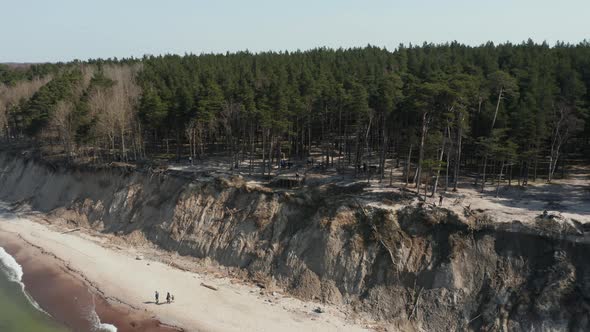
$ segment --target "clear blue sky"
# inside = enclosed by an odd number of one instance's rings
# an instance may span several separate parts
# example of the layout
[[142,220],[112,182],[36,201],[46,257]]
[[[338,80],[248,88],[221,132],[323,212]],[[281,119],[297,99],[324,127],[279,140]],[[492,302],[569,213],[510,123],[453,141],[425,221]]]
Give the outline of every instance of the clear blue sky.
[[590,0],[367,0],[363,1],[343,0],[215,0],[0,0],[0,62],[33,62],[112,57],[140,56],[144,54],[222,52],[248,49],[252,51],[309,49],[320,46],[337,47],[363,46],[370,44],[394,49],[399,43],[445,42],[454,40],[473,45],[490,40],[496,42],[510,41],[518,42],[531,38],[538,42],[546,41],[552,44],[558,40],[575,43],[590,38]]

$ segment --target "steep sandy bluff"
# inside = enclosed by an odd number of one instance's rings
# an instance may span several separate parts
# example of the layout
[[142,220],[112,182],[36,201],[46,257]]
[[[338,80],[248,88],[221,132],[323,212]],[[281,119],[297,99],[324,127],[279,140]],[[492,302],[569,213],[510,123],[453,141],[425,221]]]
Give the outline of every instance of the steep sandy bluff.
[[[293,191],[280,191],[249,185],[239,179],[168,173],[164,174],[118,169],[93,169],[57,168],[20,157],[0,153],[0,200],[52,215],[49,219],[127,238],[138,243],[145,242],[185,255],[211,259],[223,265],[241,268],[253,279],[273,282],[298,297],[346,305],[404,329],[437,331],[454,330],[567,330],[582,331],[590,329],[590,247],[585,229],[556,229],[552,223],[527,225],[517,223],[496,225],[486,216],[459,216],[445,209],[419,206],[400,194],[368,195],[362,185],[341,186],[327,185]],[[367,204],[371,200],[390,204]]]

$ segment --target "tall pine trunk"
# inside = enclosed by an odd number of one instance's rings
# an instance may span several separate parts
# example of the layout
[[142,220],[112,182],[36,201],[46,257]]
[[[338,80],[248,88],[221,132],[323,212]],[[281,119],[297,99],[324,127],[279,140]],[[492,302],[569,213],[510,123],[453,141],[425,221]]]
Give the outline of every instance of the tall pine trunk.
[[440,169],[441,167],[444,154],[446,141],[446,137],[447,136],[443,135],[443,140],[441,148],[440,156],[438,162],[437,173],[435,179],[434,185],[433,185],[431,197],[434,197],[437,189],[440,175]]
[[410,144],[407,161],[406,164],[406,178],[405,182],[406,186],[407,187],[409,183],[409,177],[411,162],[411,158],[413,145],[411,144]]
[[421,182],[422,170],[422,166],[424,154],[424,149],[425,139],[428,128],[428,112],[424,112],[423,116],[421,136],[420,144],[419,149],[419,156],[416,174],[415,179],[417,191],[419,194],[419,189]]
[[[498,95],[497,104],[495,110],[493,119],[491,125],[490,132],[490,136],[491,138],[492,134],[495,124],[499,110],[500,105],[503,93],[504,92],[503,87],[501,87]],[[485,180],[486,175],[487,159],[488,161],[487,154],[487,150],[484,159],[483,172],[482,187],[481,192],[484,192],[486,179]]]
[[384,178],[385,166],[385,162],[387,142],[385,126],[385,118],[383,115],[382,120],[382,142],[381,146],[380,165],[380,182],[382,182]]
[[499,174],[497,182],[496,191],[495,197],[498,197],[499,193],[500,185],[502,179],[504,166],[505,166],[505,162],[506,161],[502,160]]
[[481,192],[484,192],[485,188],[486,178],[487,158],[487,152],[486,155],[484,157],[483,171],[482,178],[482,185]]
[[262,129],[262,176],[264,177],[266,169],[265,170],[266,165],[265,160],[265,140],[266,134],[264,129]]
[[463,115],[461,115],[461,117],[460,121],[458,125],[457,140],[457,144],[454,169],[454,184],[453,191],[457,191],[458,184],[459,180],[459,175],[461,159],[462,149],[462,125]]

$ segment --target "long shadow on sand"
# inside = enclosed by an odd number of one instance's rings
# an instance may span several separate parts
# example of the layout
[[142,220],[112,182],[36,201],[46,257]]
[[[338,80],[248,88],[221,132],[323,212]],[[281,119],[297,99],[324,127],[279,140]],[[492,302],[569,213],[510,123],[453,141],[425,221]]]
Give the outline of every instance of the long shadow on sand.
[[479,194],[484,198],[499,204],[512,208],[519,208],[541,213],[544,210],[548,210],[568,213],[583,214],[583,215],[590,214],[590,186],[586,185],[572,184],[545,184],[541,185],[534,185],[525,187],[513,186],[510,187],[502,186],[499,192],[498,198],[496,198],[496,190],[495,186],[488,186],[485,192]]

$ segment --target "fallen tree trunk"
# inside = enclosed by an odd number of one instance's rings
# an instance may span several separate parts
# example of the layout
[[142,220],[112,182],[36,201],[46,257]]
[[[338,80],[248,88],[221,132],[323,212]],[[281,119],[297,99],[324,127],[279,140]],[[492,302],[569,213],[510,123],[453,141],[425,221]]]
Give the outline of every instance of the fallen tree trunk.
[[209,289],[216,291],[218,291],[218,288],[216,286],[208,285],[210,284],[201,283],[200,285]]

